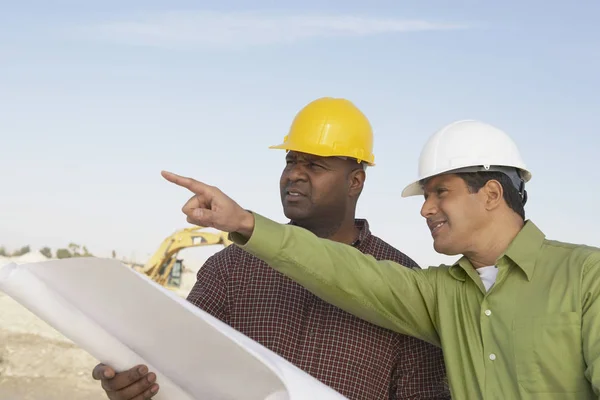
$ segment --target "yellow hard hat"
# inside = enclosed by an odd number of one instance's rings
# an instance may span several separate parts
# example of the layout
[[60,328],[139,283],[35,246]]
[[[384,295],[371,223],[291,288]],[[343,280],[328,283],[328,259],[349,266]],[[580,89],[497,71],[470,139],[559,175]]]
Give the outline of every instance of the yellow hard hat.
[[284,142],[279,145],[268,147],[272,149],[284,149],[290,151],[296,151],[325,157],[336,156],[353,158],[360,162],[365,162],[369,165],[374,165],[373,144],[373,132],[370,122],[362,112],[351,102],[345,99],[339,98],[324,97],[313,101],[300,110],[294,119],[288,134],[284,138]]

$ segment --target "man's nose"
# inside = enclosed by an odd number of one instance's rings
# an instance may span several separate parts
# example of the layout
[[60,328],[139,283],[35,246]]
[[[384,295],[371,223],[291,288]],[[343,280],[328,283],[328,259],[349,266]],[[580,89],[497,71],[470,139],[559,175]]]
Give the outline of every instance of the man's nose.
[[438,212],[438,208],[437,203],[433,197],[434,196],[428,196],[425,200],[421,209],[421,215],[425,218],[429,218],[434,215]]
[[286,168],[286,178],[291,181],[306,180],[306,167],[301,163],[290,163]]

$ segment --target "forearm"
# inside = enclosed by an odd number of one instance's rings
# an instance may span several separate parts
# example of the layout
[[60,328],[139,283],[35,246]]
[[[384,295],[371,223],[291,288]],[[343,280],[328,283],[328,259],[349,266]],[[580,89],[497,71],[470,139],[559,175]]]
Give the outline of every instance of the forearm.
[[305,229],[289,225],[282,225],[255,214],[253,231],[248,242],[241,235],[231,234],[231,239],[245,250],[263,260],[272,267],[297,282],[322,299],[374,324],[405,334],[417,337],[435,344],[439,344],[439,339],[431,319],[435,296],[432,286],[428,279],[426,270],[413,270],[388,261],[378,261],[350,246],[320,238]]

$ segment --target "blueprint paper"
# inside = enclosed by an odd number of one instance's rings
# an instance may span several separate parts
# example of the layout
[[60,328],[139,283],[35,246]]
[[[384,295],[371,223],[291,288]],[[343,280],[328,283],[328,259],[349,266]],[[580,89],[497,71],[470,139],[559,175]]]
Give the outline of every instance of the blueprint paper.
[[18,265],[10,264],[0,268],[0,289],[99,360],[120,370],[126,370],[138,364],[146,364],[157,376],[157,383],[162,387],[154,399],[161,400],[224,399],[290,400],[314,398],[330,400],[345,399],[342,395],[318,381],[281,357],[115,259],[79,258],[66,259]]

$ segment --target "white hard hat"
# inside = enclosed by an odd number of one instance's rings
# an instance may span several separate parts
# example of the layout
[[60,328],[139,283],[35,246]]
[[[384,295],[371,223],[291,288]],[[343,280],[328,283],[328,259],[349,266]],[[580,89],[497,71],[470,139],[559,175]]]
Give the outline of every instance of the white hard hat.
[[506,133],[499,129],[483,122],[472,120],[461,120],[447,125],[433,134],[422,149],[419,161],[418,179],[406,187],[402,192],[402,197],[422,195],[423,191],[420,181],[443,173],[454,172],[497,171],[506,172],[509,168],[519,174],[509,174],[519,189],[515,179],[522,180],[523,184],[531,179],[531,173],[527,170],[515,143]]

